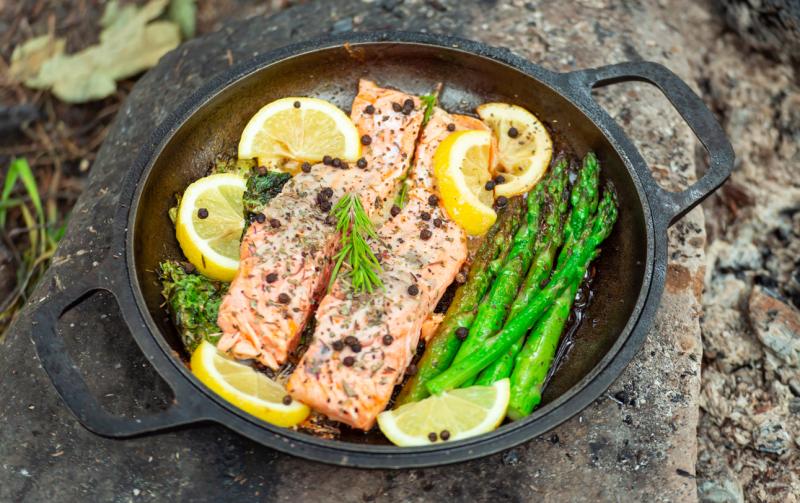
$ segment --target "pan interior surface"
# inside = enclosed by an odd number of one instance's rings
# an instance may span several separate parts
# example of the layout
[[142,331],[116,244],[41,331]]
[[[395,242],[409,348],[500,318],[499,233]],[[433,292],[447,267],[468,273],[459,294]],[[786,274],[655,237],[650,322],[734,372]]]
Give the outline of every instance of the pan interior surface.
[[[360,78],[369,78],[381,85],[420,95],[429,93],[439,81],[444,84],[439,104],[449,111],[472,114],[476,106],[491,101],[514,103],[532,111],[551,129],[557,150],[564,150],[572,157],[581,157],[592,149],[601,160],[603,180],[613,182],[619,197],[620,211],[615,230],[603,246],[603,252],[595,263],[594,297],[574,338],[574,345],[546,388],[542,406],[567,393],[596,367],[617,341],[635,310],[647,272],[647,229],[642,201],[631,176],[620,156],[595,124],[568,100],[542,82],[504,63],[455,49],[413,43],[364,43],[346,49],[342,47],[323,49],[288,58],[255,71],[208,99],[174,134],[143,176],[140,198],[134,209],[133,254],[139,292],[154,324],[168,345],[178,354],[184,354],[177,333],[166,315],[155,272],[161,260],[182,258],[168,211],[185,187],[208,171],[219,153],[235,153],[240,133],[251,116],[266,103],[286,96],[310,96],[329,100],[348,112]],[[359,443],[387,443],[380,434],[345,431],[341,440]]]

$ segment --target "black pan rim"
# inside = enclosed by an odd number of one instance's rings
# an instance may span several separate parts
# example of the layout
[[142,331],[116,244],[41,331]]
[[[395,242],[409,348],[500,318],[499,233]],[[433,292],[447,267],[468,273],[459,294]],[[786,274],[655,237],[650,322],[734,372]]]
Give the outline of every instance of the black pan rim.
[[[123,235],[129,291],[141,320],[128,320],[143,324],[176,371],[217,408],[205,418],[223,424],[255,440],[285,452],[313,460],[368,467],[430,466],[452,463],[485,456],[514,446],[538,436],[573,416],[598,397],[629,362],[647,334],[639,320],[650,318],[661,292],[652,290],[652,284],[663,286],[663,281],[652,281],[664,273],[654,266],[658,260],[657,249],[665,249],[665,234],[655,232],[655,223],[645,189],[634,166],[640,160],[638,152],[629,152],[619,139],[620,131],[607,123],[612,119],[598,113],[599,107],[593,107],[565,90],[568,75],[551,72],[505,50],[490,47],[478,42],[451,37],[410,32],[378,32],[342,35],[296,44],[265,53],[217,75],[186,100],[155,130],[151,139],[143,148],[126,184],[132,190],[121,196],[121,202],[132,204],[121,207],[127,226]],[[598,128],[622,159],[637,189],[647,232],[645,275],[633,312],[614,345],[593,370],[566,393],[537,411],[527,419],[506,425],[493,432],[461,441],[422,447],[405,448],[360,444],[321,439],[307,434],[273,426],[234,408],[205,388],[172,353],[154,322],[142,298],[134,257],[134,226],[142,188],[157,158],[178,129],[196,112],[226,88],[267,66],[311,52],[340,48],[346,43],[355,46],[363,44],[401,44],[424,45],[452,51],[459,51],[507,65],[529,77],[538,80],[572,103]],[[265,441],[263,435],[269,431],[276,441]],[[157,365],[156,370],[172,385]]]

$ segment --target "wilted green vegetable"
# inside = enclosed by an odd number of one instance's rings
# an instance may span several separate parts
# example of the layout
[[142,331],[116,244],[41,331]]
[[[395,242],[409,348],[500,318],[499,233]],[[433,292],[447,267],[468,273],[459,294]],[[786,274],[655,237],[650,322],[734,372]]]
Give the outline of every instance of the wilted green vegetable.
[[216,344],[221,334],[216,322],[220,304],[223,296],[227,289],[227,284],[211,280],[197,273],[189,273],[179,261],[165,261],[160,264],[158,273],[162,288],[162,294],[166,301],[171,318],[179,333],[182,341],[187,351],[192,352],[204,339]]
[[265,175],[257,174],[253,175],[248,178],[246,188],[243,197],[245,216],[252,214],[261,212],[267,203],[281,192],[284,185],[292,176],[288,173],[272,171],[267,171]]

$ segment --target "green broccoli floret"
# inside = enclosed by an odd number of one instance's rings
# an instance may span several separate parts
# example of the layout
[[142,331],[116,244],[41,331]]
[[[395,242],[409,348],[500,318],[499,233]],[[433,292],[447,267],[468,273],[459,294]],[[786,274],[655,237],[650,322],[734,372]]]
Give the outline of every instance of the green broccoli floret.
[[216,344],[222,332],[216,323],[221,299],[229,286],[225,283],[217,282],[192,272],[187,272],[187,268],[191,270],[191,265],[186,266],[177,261],[164,261],[159,266],[158,274],[162,288],[162,294],[166,301],[171,318],[179,333],[182,341],[187,351],[192,352],[204,339]]
[[266,174],[253,174],[247,180],[246,190],[243,195],[243,200],[245,213],[245,217],[261,212],[267,203],[279,194],[287,181],[293,176],[289,173],[273,171],[266,171]]

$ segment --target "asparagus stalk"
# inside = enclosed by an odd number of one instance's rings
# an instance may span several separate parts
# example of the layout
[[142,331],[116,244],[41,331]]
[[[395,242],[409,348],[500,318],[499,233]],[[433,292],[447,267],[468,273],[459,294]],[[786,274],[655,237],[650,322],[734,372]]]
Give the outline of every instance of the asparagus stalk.
[[571,196],[572,210],[565,226],[564,239],[564,246],[558,258],[558,265],[562,264],[574,242],[583,230],[589,219],[597,211],[599,192],[599,166],[595,153],[589,152],[584,158],[578,181],[576,182],[577,190],[574,190]]
[[475,376],[509,349],[514,342],[524,337],[555,300],[573,283],[580,280],[591,262],[599,253],[598,246],[610,234],[617,216],[616,196],[612,186],[608,187],[598,208],[598,213],[567,254],[563,267],[556,272],[549,283],[515,318],[511,319],[497,335],[488,340],[479,348],[427,383],[428,391],[434,394],[457,387]]
[[[558,201],[567,183],[566,162],[563,158],[557,162],[547,181],[536,186],[528,198],[527,223],[518,230],[508,256],[484,302],[480,305],[474,322],[464,343],[459,350],[454,360],[456,364],[482,346],[488,338],[501,328],[525,273],[530,266],[532,260],[542,209],[546,211],[548,216],[544,220],[545,233],[549,232],[551,226],[558,218],[550,219],[557,211]],[[462,384],[471,385],[471,378]]]
[[[537,254],[521,288],[509,312],[508,319],[516,317],[519,313],[541,289],[543,285],[550,275],[558,248],[563,244],[561,255],[567,253],[574,243],[575,238],[582,232],[589,217],[596,212],[598,201],[599,169],[596,157],[590,152],[585,156],[579,177],[570,195],[572,209],[563,226],[563,232],[559,231],[546,236],[544,240],[537,246]],[[511,375],[516,356],[522,348],[525,339],[521,339],[512,345],[508,352],[483,371],[477,380],[477,384],[488,385]],[[562,199],[562,214],[566,211],[567,199]]]
[[568,286],[538,323],[527,339],[521,351],[516,358],[517,362],[511,375],[511,397],[507,414],[513,421],[528,416],[541,401],[542,389],[557,350],[560,338],[568,319],[581,279],[578,279]]
[[522,198],[512,198],[494,226],[489,231],[482,241],[470,268],[466,281],[457,291],[441,323],[427,345],[422,357],[418,363],[418,373],[408,380],[397,399],[397,405],[421,400],[429,395],[426,385],[428,381],[448,368],[452,362],[462,342],[456,335],[456,331],[462,327],[469,328],[474,318],[477,307],[494,277],[492,263],[507,253],[523,214],[524,207]]

